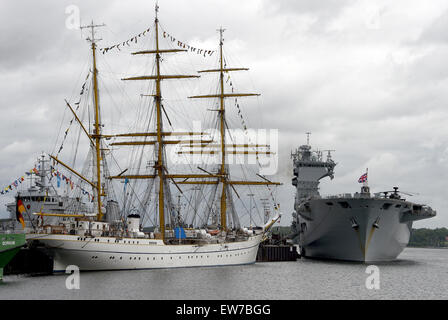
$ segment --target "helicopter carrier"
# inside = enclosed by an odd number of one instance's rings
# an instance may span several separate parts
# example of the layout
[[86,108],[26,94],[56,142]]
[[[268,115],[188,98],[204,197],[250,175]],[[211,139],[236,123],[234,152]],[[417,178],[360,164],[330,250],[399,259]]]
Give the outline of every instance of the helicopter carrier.
[[394,190],[371,194],[367,179],[367,173],[362,176],[358,182],[362,183],[360,192],[324,197],[319,194],[319,181],[325,177],[334,178],[334,168],[336,164],[332,159],[330,149],[325,160],[321,151],[312,150],[308,140],[307,144],[301,146],[292,153],[294,176],[291,183],[296,187],[296,192],[292,228],[293,238],[300,247],[300,252],[303,257],[366,262],[390,261],[396,259],[407,245],[409,241],[413,221],[431,218],[437,213],[429,206],[408,201],[402,197],[403,193],[399,191],[397,186]]

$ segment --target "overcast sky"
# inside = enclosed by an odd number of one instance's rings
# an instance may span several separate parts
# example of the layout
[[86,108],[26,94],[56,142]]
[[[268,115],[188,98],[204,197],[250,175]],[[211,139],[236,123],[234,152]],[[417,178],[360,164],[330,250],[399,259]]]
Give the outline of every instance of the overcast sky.
[[[251,0],[245,1],[191,0],[187,1],[159,0],[160,18],[163,28],[178,39],[200,48],[216,49],[218,27],[225,27],[226,51],[237,65],[251,68],[249,74],[238,83],[243,91],[260,92],[261,96],[242,105],[249,127],[279,129],[279,168],[277,176],[271,178],[284,182],[279,197],[284,213],[282,224],[289,225],[294,199],[294,189],[291,184],[292,170],[290,151],[307,141],[305,132],[311,132],[310,144],[318,149],[334,149],[333,158],[337,163],[334,181],[322,180],[320,193],[327,194],[355,192],[359,190],[358,177],[369,168],[369,185],[374,193],[389,190],[394,186],[415,194],[410,200],[428,204],[438,211],[437,217],[415,223],[414,227],[448,227],[448,199],[446,195],[448,158],[447,122],[448,82],[448,2],[435,0],[428,2],[413,0],[379,1],[325,0]],[[84,39],[87,35],[67,27],[71,11],[66,8],[74,4],[79,9],[81,21],[107,24],[98,32],[102,39],[100,47],[122,42],[152,26],[154,15],[154,1],[93,1],[5,0],[0,2],[1,27],[0,62],[0,126],[2,133],[0,137],[0,184],[5,187],[31,168],[41,151],[52,152],[60,139],[61,118],[66,116],[63,100],[75,101],[89,62],[88,45]],[[111,52],[107,56],[112,66],[122,57]],[[204,58],[201,63],[211,68],[216,60]],[[13,199],[7,195],[1,195],[0,206]]]

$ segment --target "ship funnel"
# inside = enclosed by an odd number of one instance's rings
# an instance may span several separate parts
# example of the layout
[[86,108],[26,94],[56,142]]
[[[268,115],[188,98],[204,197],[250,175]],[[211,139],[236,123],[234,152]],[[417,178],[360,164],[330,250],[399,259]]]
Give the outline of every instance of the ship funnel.
[[132,234],[136,237],[144,237],[144,233],[140,231],[140,215],[136,214],[131,214],[127,216],[127,224],[128,232]]

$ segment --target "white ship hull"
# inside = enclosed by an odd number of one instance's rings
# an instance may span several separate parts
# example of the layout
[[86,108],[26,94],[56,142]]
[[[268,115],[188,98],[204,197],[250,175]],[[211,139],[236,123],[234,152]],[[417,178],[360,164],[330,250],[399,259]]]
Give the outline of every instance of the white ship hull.
[[[387,199],[353,199],[339,198],[337,199],[322,199],[309,201],[309,210],[301,210],[298,218],[299,226],[302,230],[299,236],[299,243],[302,253],[305,257],[367,262],[390,261],[396,259],[408,244],[413,221],[430,217],[427,213],[413,211],[413,203]],[[387,209],[383,207],[385,203],[391,204]]]
[[77,265],[81,271],[108,270],[148,269],[163,268],[198,267],[221,266],[251,264],[255,263],[259,244],[263,235],[257,235],[250,237],[247,241],[194,245],[190,244],[168,245],[164,244],[162,240],[152,239],[124,238],[117,243],[115,237],[81,237],[76,235],[38,234],[27,235],[27,240],[37,240],[52,252],[54,260],[53,272],[65,272],[68,265]]

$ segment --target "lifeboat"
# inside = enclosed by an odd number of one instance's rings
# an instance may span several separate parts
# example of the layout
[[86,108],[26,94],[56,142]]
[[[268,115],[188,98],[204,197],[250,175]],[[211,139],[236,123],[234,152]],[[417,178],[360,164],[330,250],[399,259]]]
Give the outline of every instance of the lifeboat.
[[221,231],[217,230],[207,230],[207,234],[208,233],[211,235],[216,235]]

